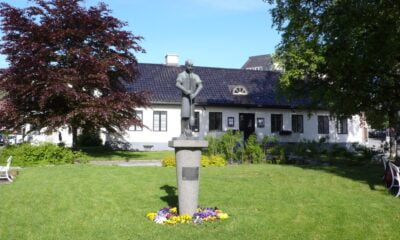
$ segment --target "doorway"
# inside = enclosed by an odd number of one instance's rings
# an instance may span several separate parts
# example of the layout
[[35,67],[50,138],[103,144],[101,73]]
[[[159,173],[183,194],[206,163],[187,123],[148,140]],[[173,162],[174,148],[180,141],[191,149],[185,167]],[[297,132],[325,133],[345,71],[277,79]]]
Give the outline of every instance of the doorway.
[[243,132],[245,142],[249,137],[250,135],[255,133],[255,114],[251,113],[239,113],[239,129],[242,133]]

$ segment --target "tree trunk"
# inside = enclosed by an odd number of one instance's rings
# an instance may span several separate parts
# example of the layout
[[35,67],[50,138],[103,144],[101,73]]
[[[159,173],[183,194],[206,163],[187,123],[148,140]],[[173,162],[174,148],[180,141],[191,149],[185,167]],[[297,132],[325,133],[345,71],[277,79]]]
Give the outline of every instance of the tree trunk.
[[21,128],[22,138],[22,143],[25,143],[25,131],[26,133],[25,128],[27,126],[25,126]]
[[390,112],[389,115],[389,136],[390,140],[389,141],[390,157],[392,160],[396,160],[397,156],[397,127],[398,123],[397,112]]
[[75,149],[73,150],[77,149],[77,142],[78,128],[74,126],[70,127],[72,128],[72,149]]

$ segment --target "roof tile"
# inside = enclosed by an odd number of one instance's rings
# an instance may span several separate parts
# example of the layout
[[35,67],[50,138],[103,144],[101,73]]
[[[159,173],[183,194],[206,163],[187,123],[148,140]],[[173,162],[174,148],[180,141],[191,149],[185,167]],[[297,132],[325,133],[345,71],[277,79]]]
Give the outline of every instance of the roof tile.
[[[291,103],[283,98],[278,98],[275,88],[279,77],[279,73],[270,71],[255,71],[240,69],[233,69],[202,67],[194,67],[194,72],[199,75],[203,83],[203,89],[196,98],[197,105],[224,105],[247,106],[264,107],[287,108],[292,108],[298,106],[303,102],[299,101]],[[139,76],[137,80],[131,83],[126,83],[126,87],[128,91],[150,91],[152,95],[150,100],[154,103],[180,103],[181,97],[181,92],[175,87],[177,75],[184,70],[184,66],[177,67],[158,64],[138,64]],[[242,85],[247,88],[249,94],[246,96],[234,96],[228,87],[231,85]]]

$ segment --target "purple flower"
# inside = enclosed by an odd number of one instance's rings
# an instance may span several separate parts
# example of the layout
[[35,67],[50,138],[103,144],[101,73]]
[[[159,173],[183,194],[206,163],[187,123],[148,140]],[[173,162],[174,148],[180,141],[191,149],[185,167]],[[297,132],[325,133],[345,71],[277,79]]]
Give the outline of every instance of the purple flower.
[[156,213],[159,215],[167,215],[165,214],[169,213],[169,208],[162,208]]
[[[198,208],[197,212],[193,214],[192,218],[192,222],[195,224],[199,224],[204,221],[213,221],[219,219],[218,216],[218,212],[221,212],[216,207],[214,208]],[[166,207],[160,209],[154,219],[155,222],[161,224],[168,220],[169,219],[174,216],[178,216],[176,209],[177,208],[172,208]],[[175,209],[172,211],[171,213],[171,209]]]
[[195,213],[193,216],[193,218],[197,218],[197,217],[201,219],[204,219],[208,217],[217,217],[217,213],[215,209],[216,208],[202,208],[204,209],[200,209],[200,211]]

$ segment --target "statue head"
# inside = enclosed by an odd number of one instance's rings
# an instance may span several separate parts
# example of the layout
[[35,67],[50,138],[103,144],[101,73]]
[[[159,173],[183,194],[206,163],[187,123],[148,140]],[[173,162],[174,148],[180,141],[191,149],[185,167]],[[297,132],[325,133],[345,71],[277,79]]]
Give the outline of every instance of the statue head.
[[192,60],[189,59],[185,61],[186,72],[191,73],[193,70],[193,64]]

